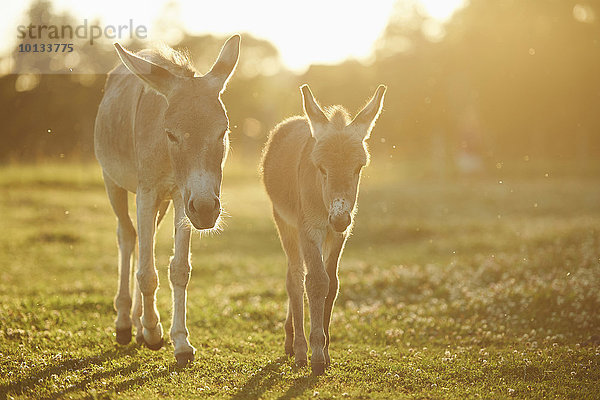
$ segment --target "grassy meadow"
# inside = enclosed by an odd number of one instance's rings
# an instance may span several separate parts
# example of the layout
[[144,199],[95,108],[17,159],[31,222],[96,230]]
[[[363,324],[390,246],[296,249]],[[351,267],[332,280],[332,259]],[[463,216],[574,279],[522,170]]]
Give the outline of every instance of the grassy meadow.
[[[233,159],[226,167],[223,202],[230,215],[222,234],[193,238],[193,271],[188,293],[188,326],[192,343],[198,349],[195,362],[189,368],[177,369],[170,344],[156,353],[138,345],[118,346],[114,339],[112,300],[117,286],[116,221],[105,194],[98,165],[54,164],[0,166],[0,399],[117,398],[145,399],[161,398],[294,399],[298,398],[375,399],[555,398],[600,399],[600,182],[597,173],[574,175],[541,168],[526,169],[525,163],[506,166],[489,176],[445,180],[423,177],[416,167],[374,160],[363,176],[357,222],[340,267],[340,291],[332,321],[331,367],[324,376],[311,376],[309,367],[296,368],[283,352],[283,324],[286,312],[285,261],[271,218],[268,201],[256,174],[256,163]],[[157,233],[156,253],[161,282],[157,303],[166,333],[170,324],[170,295],[167,267],[172,247],[172,214],[171,210]]]

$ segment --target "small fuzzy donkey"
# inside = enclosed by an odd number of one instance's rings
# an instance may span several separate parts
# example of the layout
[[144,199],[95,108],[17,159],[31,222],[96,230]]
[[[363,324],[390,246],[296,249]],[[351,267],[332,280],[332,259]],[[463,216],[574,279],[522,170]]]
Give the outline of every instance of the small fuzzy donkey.
[[273,215],[288,262],[286,285],[289,299],[287,318],[285,324],[285,350],[288,355],[294,355],[299,366],[307,364],[307,346],[303,326],[303,302],[305,279],[311,319],[310,342],[312,352],[311,365],[314,374],[321,375],[330,363],[328,350],[330,341],[329,326],[333,305],[338,292],[338,265],[344,245],[350,233],[355,213],[361,169],[368,164],[369,156],[366,142],[382,108],[386,87],[380,84],[373,97],[354,119],[350,120],[348,112],[342,106],[334,106],[323,110],[316,101],[308,85],[302,85],[301,90],[305,116],[287,119],[274,128],[266,145],[261,165],[265,187],[272,203]]

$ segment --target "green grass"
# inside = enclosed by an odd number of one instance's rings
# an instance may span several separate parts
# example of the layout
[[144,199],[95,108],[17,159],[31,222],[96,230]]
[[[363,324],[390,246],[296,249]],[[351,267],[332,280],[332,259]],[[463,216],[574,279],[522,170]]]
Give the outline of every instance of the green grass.
[[[311,377],[309,368],[297,369],[283,354],[283,322],[286,312],[285,261],[270,215],[270,206],[254,172],[255,164],[232,160],[225,170],[224,203],[230,214],[225,231],[213,237],[193,237],[193,273],[189,288],[188,323],[192,343],[199,349],[192,367],[177,369],[170,345],[156,353],[133,344],[124,347],[115,345],[112,302],[117,282],[116,226],[96,165],[4,166],[0,173],[0,399],[111,398],[337,398],[426,398],[449,399],[480,398],[600,398],[600,186],[597,178],[535,174],[520,179],[518,174],[447,181],[411,178],[406,167],[376,162],[365,171],[357,223],[341,263],[341,288],[332,321],[331,369],[323,376]],[[172,250],[170,214],[157,234],[157,261],[162,285],[157,298],[166,332],[170,322],[170,293],[166,268]]]

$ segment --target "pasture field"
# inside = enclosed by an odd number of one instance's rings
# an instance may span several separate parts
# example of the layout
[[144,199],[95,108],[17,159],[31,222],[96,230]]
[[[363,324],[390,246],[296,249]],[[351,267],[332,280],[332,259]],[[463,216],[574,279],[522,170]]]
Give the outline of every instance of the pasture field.
[[[193,271],[188,293],[188,325],[192,344],[198,348],[196,360],[189,368],[177,369],[170,344],[156,353],[138,345],[118,346],[114,339],[112,299],[117,287],[116,222],[105,195],[99,167],[94,164],[9,165],[0,168],[0,399],[115,398],[148,399],[158,398],[291,399],[299,398],[374,399],[557,398],[600,399],[600,181],[596,173],[578,176],[539,169],[523,174],[500,171],[492,176],[443,180],[418,177],[409,166],[374,162],[363,177],[357,222],[341,263],[340,291],[332,321],[331,369],[322,377],[310,376],[310,367],[296,368],[283,352],[283,325],[287,304],[284,281],[286,262],[271,219],[269,204],[256,173],[256,163],[232,159],[226,167],[223,199],[230,216],[221,235],[193,236]],[[171,254],[172,214],[171,210],[157,233],[157,260],[161,282],[157,303],[167,333],[170,322],[170,291],[166,269]]]

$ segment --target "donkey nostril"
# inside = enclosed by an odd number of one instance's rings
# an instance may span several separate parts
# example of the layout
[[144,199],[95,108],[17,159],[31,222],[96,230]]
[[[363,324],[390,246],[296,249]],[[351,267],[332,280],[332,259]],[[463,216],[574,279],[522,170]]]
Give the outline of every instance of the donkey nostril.
[[215,197],[214,202],[214,209],[216,210],[220,210],[220,202],[218,198],[219,197]]
[[188,209],[191,213],[195,213],[195,209],[193,199],[190,199],[188,205]]

